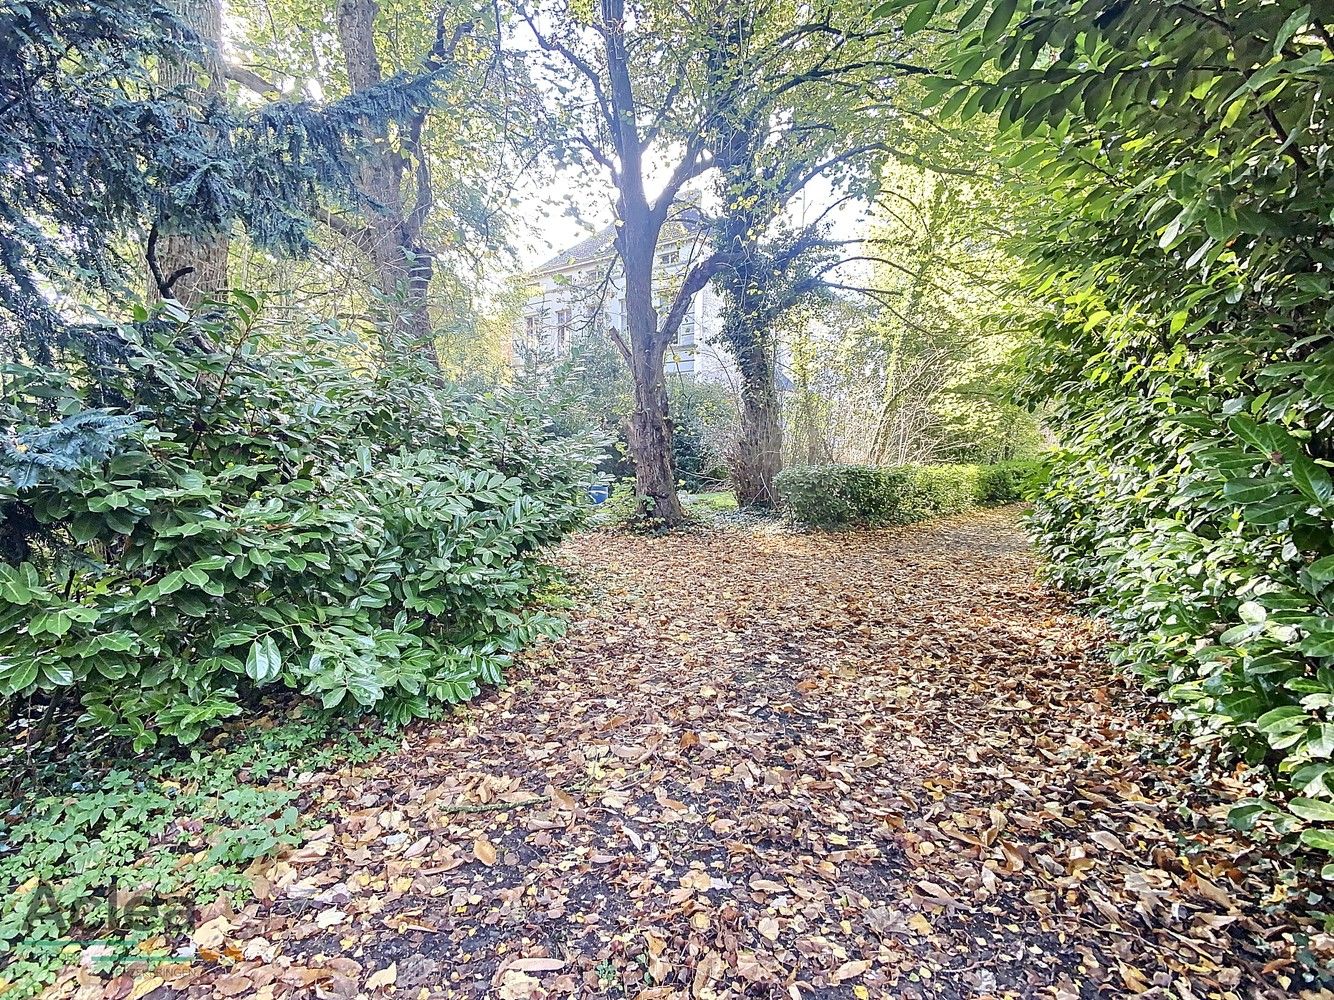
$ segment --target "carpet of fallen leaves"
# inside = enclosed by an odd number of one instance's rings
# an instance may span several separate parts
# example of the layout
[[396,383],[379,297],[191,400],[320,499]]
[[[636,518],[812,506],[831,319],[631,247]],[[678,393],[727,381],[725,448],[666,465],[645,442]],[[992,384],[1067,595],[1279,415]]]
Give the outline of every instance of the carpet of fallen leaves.
[[216,906],[201,914],[195,961],[107,981],[72,972],[55,992],[88,1000],[395,996],[444,998],[1013,997],[1330,995],[1311,987],[1295,957],[1294,930],[1253,847],[1225,829],[1218,792],[1194,780],[1152,704],[1119,681],[1099,657],[1097,632],[1063,600],[1040,587],[1014,511],[1000,510],[896,530],[825,535],[733,526],[658,540],[597,533],[575,538],[561,554],[585,595],[567,638],[528,657],[505,688],[447,720],[410,730],[400,755],[303,779],[311,806],[335,817],[285,858],[256,865],[256,899],[237,913]]

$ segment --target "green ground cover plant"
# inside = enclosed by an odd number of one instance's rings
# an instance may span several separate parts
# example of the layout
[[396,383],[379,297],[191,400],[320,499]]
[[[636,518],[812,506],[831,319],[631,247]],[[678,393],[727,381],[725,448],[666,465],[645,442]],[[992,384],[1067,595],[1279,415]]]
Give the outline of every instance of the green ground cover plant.
[[110,973],[130,962],[169,956],[190,930],[189,915],[225,895],[239,901],[250,891],[249,865],[300,844],[302,833],[324,821],[293,781],[299,773],[312,775],[337,763],[358,763],[398,746],[398,737],[380,727],[349,727],[346,721],[308,711],[291,720],[252,719],[186,751],[175,745],[142,755],[119,754],[104,735],[94,733],[58,754],[30,757],[20,743],[8,746],[0,767],[7,789],[0,798],[0,949],[7,955],[3,979],[19,997],[33,994],[93,941],[100,945],[96,971]]

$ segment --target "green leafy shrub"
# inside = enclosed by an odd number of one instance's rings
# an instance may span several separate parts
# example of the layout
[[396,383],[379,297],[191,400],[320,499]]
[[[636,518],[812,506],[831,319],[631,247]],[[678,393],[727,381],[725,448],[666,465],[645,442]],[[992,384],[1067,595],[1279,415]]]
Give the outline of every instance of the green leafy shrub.
[[[0,696],[7,708],[26,698],[77,697],[85,721],[145,748],[164,735],[187,743],[276,684],[301,691],[329,710],[370,710],[399,723],[476,694],[480,682],[497,682],[509,655],[558,623],[531,605],[545,574],[541,553],[578,523],[594,451],[586,437],[554,434],[542,399],[504,391],[463,395],[410,365],[374,365],[357,354],[357,341],[319,332],[270,344],[248,296],[206,324],[146,323],[117,332],[118,360],[101,366],[95,381],[53,368],[6,367],[5,420],[12,428],[0,465],[4,563],[0,563]],[[92,409],[104,414],[94,454],[72,455],[73,436],[52,430]]]
[[985,505],[1003,505],[1018,502],[1032,497],[1039,486],[1045,470],[1043,464],[1037,461],[1011,461],[980,467],[982,477],[981,492],[981,502]]
[[947,465],[884,467],[856,466],[822,466],[785,469],[776,480],[783,510],[793,521],[818,527],[834,528],[852,525],[907,524],[980,506],[1010,503],[1021,498],[1023,487],[1036,470],[1036,463],[1014,463],[996,466]]
[[[1040,183],[1043,222],[1021,242],[1030,267],[1022,294],[1037,307],[1030,325],[1041,338],[1029,364],[1031,401],[1049,407],[1063,448],[1035,505],[1034,531],[1057,583],[1085,593],[1123,638],[1119,655],[1178,703],[1178,717],[1229,771],[1239,758],[1253,766],[1236,770],[1257,794],[1233,810],[1235,826],[1265,828],[1334,854],[1334,321],[1329,222],[1334,210],[1334,162],[1329,157],[1328,93],[1334,84],[1327,13],[1301,0],[1217,4],[1208,17],[1176,4],[1019,0],[963,13],[949,69],[929,84],[943,108],[966,116],[997,111],[1017,172]],[[894,9],[936,10],[929,0],[894,1]]]
[[736,405],[731,393],[724,385],[690,379],[669,381],[670,410],[673,423],[673,455],[679,485],[688,491],[697,492],[715,489],[728,481],[726,454],[734,437],[737,419]]

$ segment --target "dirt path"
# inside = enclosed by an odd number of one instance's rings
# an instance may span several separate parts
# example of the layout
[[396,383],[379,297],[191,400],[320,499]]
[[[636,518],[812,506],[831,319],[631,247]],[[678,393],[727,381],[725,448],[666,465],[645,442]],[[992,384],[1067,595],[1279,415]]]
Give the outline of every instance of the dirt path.
[[1009,512],[993,512],[901,530],[831,536],[723,529],[665,541],[590,534],[569,544],[564,558],[592,595],[565,641],[529,659],[506,692],[485,698],[452,721],[412,731],[400,756],[309,782],[340,814],[292,857],[260,869],[262,901],[205,925],[201,943],[222,962],[162,974],[191,997],[386,992],[412,997],[896,997],[1237,996],[1302,987],[1285,930],[1261,915],[1265,873],[1225,831],[1207,801],[1188,803],[1192,775],[1159,755],[1160,729],[1097,657],[1089,625],[1033,582],[1034,564]]

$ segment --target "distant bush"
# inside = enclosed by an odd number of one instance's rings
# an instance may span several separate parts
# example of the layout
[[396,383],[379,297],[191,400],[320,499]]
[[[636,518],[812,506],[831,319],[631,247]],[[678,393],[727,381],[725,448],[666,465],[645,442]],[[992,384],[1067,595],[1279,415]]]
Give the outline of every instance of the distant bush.
[[726,455],[735,436],[737,419],[736,404],[731,392],[725,386],[705,381],[673,379],[669,384],[670,410],[673,421],[673,456],[677,472],[678,485],[691,492],[706,492],[717,488],[728,480]]
[[1001,505],[1019,502],[1031,496],[1040,483],[1045,467],[1043,463],[1036,461],[1012,461],[998,464],[980,466],[983,480],[981,501],[983,505]]
[[978,507],[1011,503],[1023,498],[1026,483],[1036,474],[1038,463],[1016,462],[993,466],[953,465],[879,467],[837,465],[786,469],[776,479],[783,510],[793,521],[819,527],[833,528],[855,525],[906,524]]
[[247,302],[209,326],[145,323],[117,334],[119,357],[98,369],[95,382],[53,369],[10,366],[1,419],[11,428],[0,452],[0,706],[11,712],[26,704],[79,703],[84,721],[146,748],[163,736],[188,743],[274,685],[296,689],[330,710],[372,710],[398,723],[475,695],[481,682],[497,682],[509,655],[555,624],[532,604],[545,575],[541,552],[578,524],[594,452],[583,437],[556,435],[543,401],[519,393],[452,391],[432,372],[358,356],[356,341],[311,332],[303,343],[285,331],[281,348],[266,338]]

